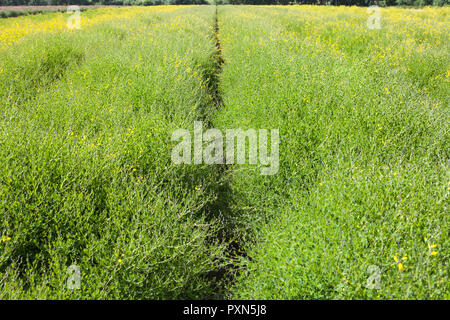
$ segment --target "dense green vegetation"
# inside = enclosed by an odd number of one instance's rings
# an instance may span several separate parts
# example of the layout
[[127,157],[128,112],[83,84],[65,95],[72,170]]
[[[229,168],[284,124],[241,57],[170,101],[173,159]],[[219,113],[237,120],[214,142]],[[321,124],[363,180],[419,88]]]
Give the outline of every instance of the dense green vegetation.
[[317,5],[329,5],[362,6],[376,5],[381,6],[425,6],[434,5],[439,6],[448,5],[448,0],[293,0],[295,1],[287,0],[216,0],[217,3],[222,4],[236,4],[259,5],[286,5],[290,4]]
[[[0,299],[184,299],[213,298],[268,299],[449,299],[449,241],[448,198],[449,190],[449,93],[450,65],[448,8],[402,9],[381,9],[381,28],[368,29],[366,8],[311,6],[218,6],[162,6],[148,7],[101,8],[82,12],[81,30],[67,30],[67,14],[59,13],[0,20]],[[263,176],[256,165],[175,165],[171,160],[173,131],[192,128],[195,120],[202,120],[205,128],[280,129],[280,169],[274,176]],[[67,286],[71,264],[81,268],[81,290],[74,290]]]
[[[315,7],[291,9],[223,7],[219,20],[225,63],[221,82],[225,107],[214,122],[217,127],[280,128],[280,172],[272,177],[261,176],[253,167],[236,169],[231,183],[237,207],[247,209],[254,218],[256,234],[244,249],[247,255],[242,261],[242,269],[231,289],[231,297],[249,299],[434,298],[448,298],[449,242],[448,202],[449,118],[449,65],[448,30],[438,27],[447,25],[446,14],[431,10],[427,16],[416,17],[414,12],[390,9],[382,12],[384,29],[367,31],[365,10],[342,8],[333,10]],[[371,265],[378,267],[381,276],[379,289],[366,289],[371,272]]]
[[0,0],[0,6],[25,5],[35,6],[38,5],[160,5],[179,4],[177,5],[186,4],[206,4],[209,2],[205,0],[68,0],[4,0]]

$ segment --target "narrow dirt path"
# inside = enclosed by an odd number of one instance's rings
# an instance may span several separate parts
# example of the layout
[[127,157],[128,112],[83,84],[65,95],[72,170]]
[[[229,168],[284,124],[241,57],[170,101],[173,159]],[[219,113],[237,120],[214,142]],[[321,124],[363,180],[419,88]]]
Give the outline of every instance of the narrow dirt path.
[[[238,214],[232,208],[233,200],[231,182],[230,165],[224,164],[215,165],[216,169],[217,178],[213,186],[216,194],[215,200],[209,203],[204,209],[206,216],[213,217],[222,221],[222,226],[212,238],[212,240],[218,240],[227,244],[227,261],[221,261],[223,267],[216,271],[209,273],[208,276],[218,282],[218,291],[216,296],[210,298],[217,299],[222,299],[226,298],[226,288],[229,283],[233,281],[239,256],[243,256],[242,249],[242,245],[239,239],[239,231],[236,223]],[[216,6],[213,21],[213,31],[211,36],[214,43],[214,48],[207,66],[203,66],[202,70],[203,76],[207,85],[208,93],[212,98],[207,105],[203,106],[204,110],[200,112],[205,129],[209,129],[214,127],[214,119],[217,114],[224,106],[220,82],[220,78],[225,61],[222,55],[222,48],[219,36],[219,13],[218,6]]]

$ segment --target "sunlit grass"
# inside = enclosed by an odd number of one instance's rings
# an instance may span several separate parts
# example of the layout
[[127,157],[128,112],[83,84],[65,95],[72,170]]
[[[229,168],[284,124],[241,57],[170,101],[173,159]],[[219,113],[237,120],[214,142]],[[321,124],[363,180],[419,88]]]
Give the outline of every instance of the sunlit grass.
[[[381,10],[381,29],[370,30],[366,26],[368,15],[365,8],[299,6],[295,7],[225,7],[221,10],[220,27],[225,63],[222,79],[225,106],[215,122],[217,127],[280,128],[280,172],[272,177],[263,177],[251,168],[237,168],[234,172],[233,186],[237,208],[247,208],[251,234],[242,263],[243,268],[231,289],[231,297],[256,299],[429,298],[448,298],[448,224],[447,213],[449,185],[448,168],[449,139],[448,134],[449,113],[448,104],[449,83],[448,8],[429,8],[419,11],[389,8]],[[380,288],[368,290],[367,282],[371,275],[372,265],[380,270]]]

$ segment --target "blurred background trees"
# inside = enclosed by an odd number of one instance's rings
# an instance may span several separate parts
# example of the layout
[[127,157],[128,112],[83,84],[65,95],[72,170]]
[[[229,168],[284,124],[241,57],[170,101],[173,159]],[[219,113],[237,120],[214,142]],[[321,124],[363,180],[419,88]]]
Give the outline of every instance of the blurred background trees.
[[15,5],[101,5],[151,5],[174,4],[206,4],[210,3],[223,4],[239,4],[260,5],[277,4],[281,5],[296,4],[340,5],[346,5],[367,6],[371,5],[388,6],[420,6],[435,5],[439,6],[448,5],[450,0],[208,0],[210,1],[204,0],[0,0],[0,6]]

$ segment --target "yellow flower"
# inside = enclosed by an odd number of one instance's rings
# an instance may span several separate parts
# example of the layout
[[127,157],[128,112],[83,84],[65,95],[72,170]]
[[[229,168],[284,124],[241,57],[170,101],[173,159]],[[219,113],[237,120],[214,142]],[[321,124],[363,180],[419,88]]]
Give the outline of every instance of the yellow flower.
[[401,263],[399,263],[398,266],[399,271],[403,271],[404,269],[403,264]]
[[396,255],[394,255],[394,259],[396,263],[398,263],[398,259]]
[[402,259],[406,261],[408,259],[407,254],[405,254]]
[[437,253],[434,249],[431,253],[432,256],[436,256],[437,254]]
[[118,262],[121,263],[124,261],[122,259],[118,259]]
[[11,240],[11,238],[9,237],[2,237],[2,242],[6,242]]

